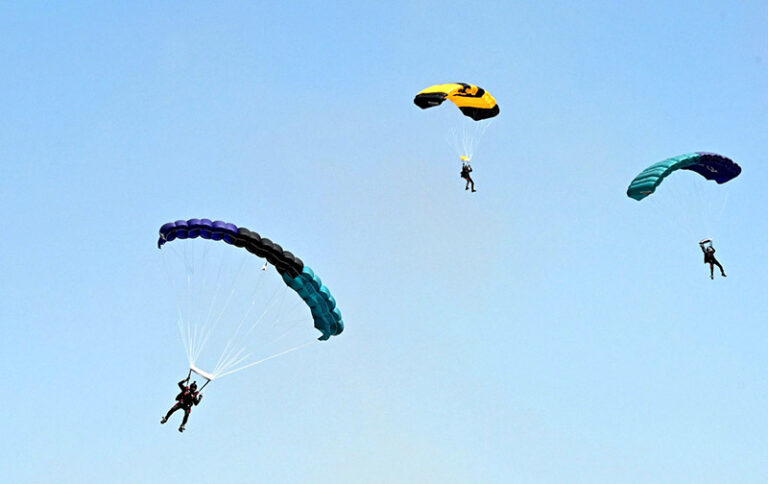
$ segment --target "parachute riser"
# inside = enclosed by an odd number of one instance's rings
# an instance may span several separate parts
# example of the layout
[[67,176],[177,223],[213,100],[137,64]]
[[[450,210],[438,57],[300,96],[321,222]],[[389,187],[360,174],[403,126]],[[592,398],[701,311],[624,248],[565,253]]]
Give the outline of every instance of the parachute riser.
[[192,372],[193,372],[207,380],[202,386],[198,392],[202,392],[205,387],[213,380],[216,379],[214,375],[198,368],[193,362],[190,367],[188,379]]

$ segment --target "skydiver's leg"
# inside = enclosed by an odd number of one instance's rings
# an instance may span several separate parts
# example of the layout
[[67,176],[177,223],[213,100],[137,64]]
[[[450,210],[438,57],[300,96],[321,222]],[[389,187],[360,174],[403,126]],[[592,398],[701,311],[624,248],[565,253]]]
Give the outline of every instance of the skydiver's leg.
[[710,262],[709,264],[710,266],[710,277],[711,279],[715,278],[713,276],[713,267],[714,269],[713,263]]
[[173,413],[181,408],[182,408],[181,404],[177,402],[167,413],[161,420],[161,424],[164,424],[170,417]]
[[473,192],[477,191],[475,189],[474,181],[473,181],[470,176],[468,179],[469,183],[471,183],[471,191]]
[[184,416],[181,424],[178,430],[182,433],[185,429],[185,426],[188,420],[191,409],[187,407],[183,407],[184,412]]
[[466,179],[465,190],[468,190],[469,189],[469,185],[470,181],[469,177],[467,177],[466,176],[465,181]]
[[721,272],[721,276],[726,277],[724,270],[722,266],[717,259],[713,259],[714,264],[717,265]]

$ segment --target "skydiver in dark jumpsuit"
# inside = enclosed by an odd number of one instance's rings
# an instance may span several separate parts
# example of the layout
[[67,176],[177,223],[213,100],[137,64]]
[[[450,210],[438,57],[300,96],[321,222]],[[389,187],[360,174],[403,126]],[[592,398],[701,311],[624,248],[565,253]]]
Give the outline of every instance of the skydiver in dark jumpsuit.
[[471,191],[476,193],[474,182],[469,174],[473,171],[469,163],[463,163],[461,173],[461,177],[466,180],[465,190],[468,190],[471,183],[472,188]]
[[710,278],[713,279],[714,277],[714,265],[717,265],[721,272],[721,277],[727,277],[722,266],[719,262],[714,255],[715,249],[709,240],[704,240],[699,243],[701,249],[704,255],[704,263],[710,265]]
[[175,412],[181,408],[184,412],[184,416],[181,424],[179,428],[179,432],[183,432],[193,405],[198,405],[202,399],[202,395],[197,390],[197,384],[193,381],[189,387],[184,385],[189,381],[189,375],[187,378],[177,383],[181,391],[176,397],[177,402],[160,421],[161,424],[166,423],[170,416]]

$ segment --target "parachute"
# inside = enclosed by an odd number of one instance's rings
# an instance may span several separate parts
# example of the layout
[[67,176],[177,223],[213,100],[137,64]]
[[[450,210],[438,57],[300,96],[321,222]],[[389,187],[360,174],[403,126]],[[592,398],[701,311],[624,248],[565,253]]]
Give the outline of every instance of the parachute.
[[741,167],[730,159],[719,154],[703,152],[696,152],[678,156],[661,161],[652,165],[641,172],[630,184],[627,190],[627,196],[639,201],[652,194],[665,178],[675,171],[682,169],[696,172],[708,180],[713,180],[718,184],[723,184],[738,176],[741,172]]
[[477,145],[492,121],[499,113],[499,107],[495,99],[485,90],[477,86],[464,83],[449,83],[431,86],[418,93],[414,99],[414,104],[423,109],[431,108],[442,104],[447,99],[456,105],[465,116],[454,116],[454,112],[446,113],[445,119],[446,125],[445,129],[448,133],[447,140],[460,158],[462,162],[471,162]]
[[[630,198],[641,202],[642,211],[649,209],[654,213],[654,220],[668,224],[667,233],[673,236],[683,236],[687,239],[700,239],[704,236],[715,237],[723,231],[732,185],[726,183],[739,176],[742,170],[738,164],[723,155],[705,152],[694,152],[666,159],[650,166],[637,175],[628,186],[626,194]],[[676,175],[675,173],[683,170],[693,172],[697,175]]]
[[[254,362],[252,348],[247,346],[255,339],[254,347],[264,343],[260,330],[278,328],[275,341],[281,340],[296,327],[312,330],[312,326],[302,324],[311,320],[315,329],[321,333],[319,340],[324,341],[343,332],[344,324],[334,298],[318,276],[296,256],[276,243],[246,228],[225,222],[206,219],[191,219],[166,223],[160,227],[157,248],[162,249],[166,244],[179,250],[164,253],[182,266],[168,270],[174,287],[179,290],[179,328],[187,353],[191,370],[209,380],[233,373],[309,344],[311,341]],[[219,342],[222,349],[215,367],[208,371],[198,368],[198,359],[208,342],[216,339],[213,333],[224,333]],[[272,295],[261,305],[256,304],[255,294],[262,289],[263,277],[273,280],[274,291],[262,291]],[[301,303],[295,303],[290,317],[280,313],[288,298]],[[263,322],[268,311],[276,312],[271,325]],[[238,260],[229,267],[223,263],[228,255]],[[253,311],[255,306],[260,306],[261,314],[257,319]],[[298,297],[286,298],[285,291],[295,293]],[[267,260],[258,271],[261,262],[250,255]],[[254,283],[244,283],[243,278],[253,277]],[[268,265],[274,266],[275,271],[265,271]],[[240,305],[239,312],[231,307]],[[212,244],[217,240],[224,244]]]
[[495,99],[483,89],[474,85],[463,83],[450,83],[431,86],[418,93],[414,99],[414,103],[421,108],[425,109],[441,105],[447,99],[453,102],[461,111],[464,115],[478,121],[494,117],[499,114],[499,107]]

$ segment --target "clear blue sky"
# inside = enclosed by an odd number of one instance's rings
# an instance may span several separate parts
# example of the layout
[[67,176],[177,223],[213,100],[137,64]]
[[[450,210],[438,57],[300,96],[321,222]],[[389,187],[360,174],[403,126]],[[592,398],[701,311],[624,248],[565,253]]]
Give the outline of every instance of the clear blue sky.
[[[0,361],[3,393],[0,399],[0,481],[12,483],[585,483],[759,483],[768,476],[768,355],[765,191],[768,114],[768,5],[764,2],[321,2],[289,2],[128,2],[25,2],[0,6],[0,209],[5,230],[0,242]],[[233,221],[269,236],[307,261],[336,295],[347,326],[342,336],[214,383],[183,434],[158,424],[187,365],[176,330],[173,297],[158,267],[157,229],[165,221],[202,216]],[[729,278],[710,281],[694,238],[681,236],[660,214],[624,196],[628,183],[645,165],[689,151],[714,151],[731,156],[745,171],[729,185],[728,205],[714,237]],[[413,94],[430,84],[455,81],[478,83],[498,99],[502,112],[487,133],[474,164],[478,194],[464,192],[456,161],[429,113],[412,105]]]

